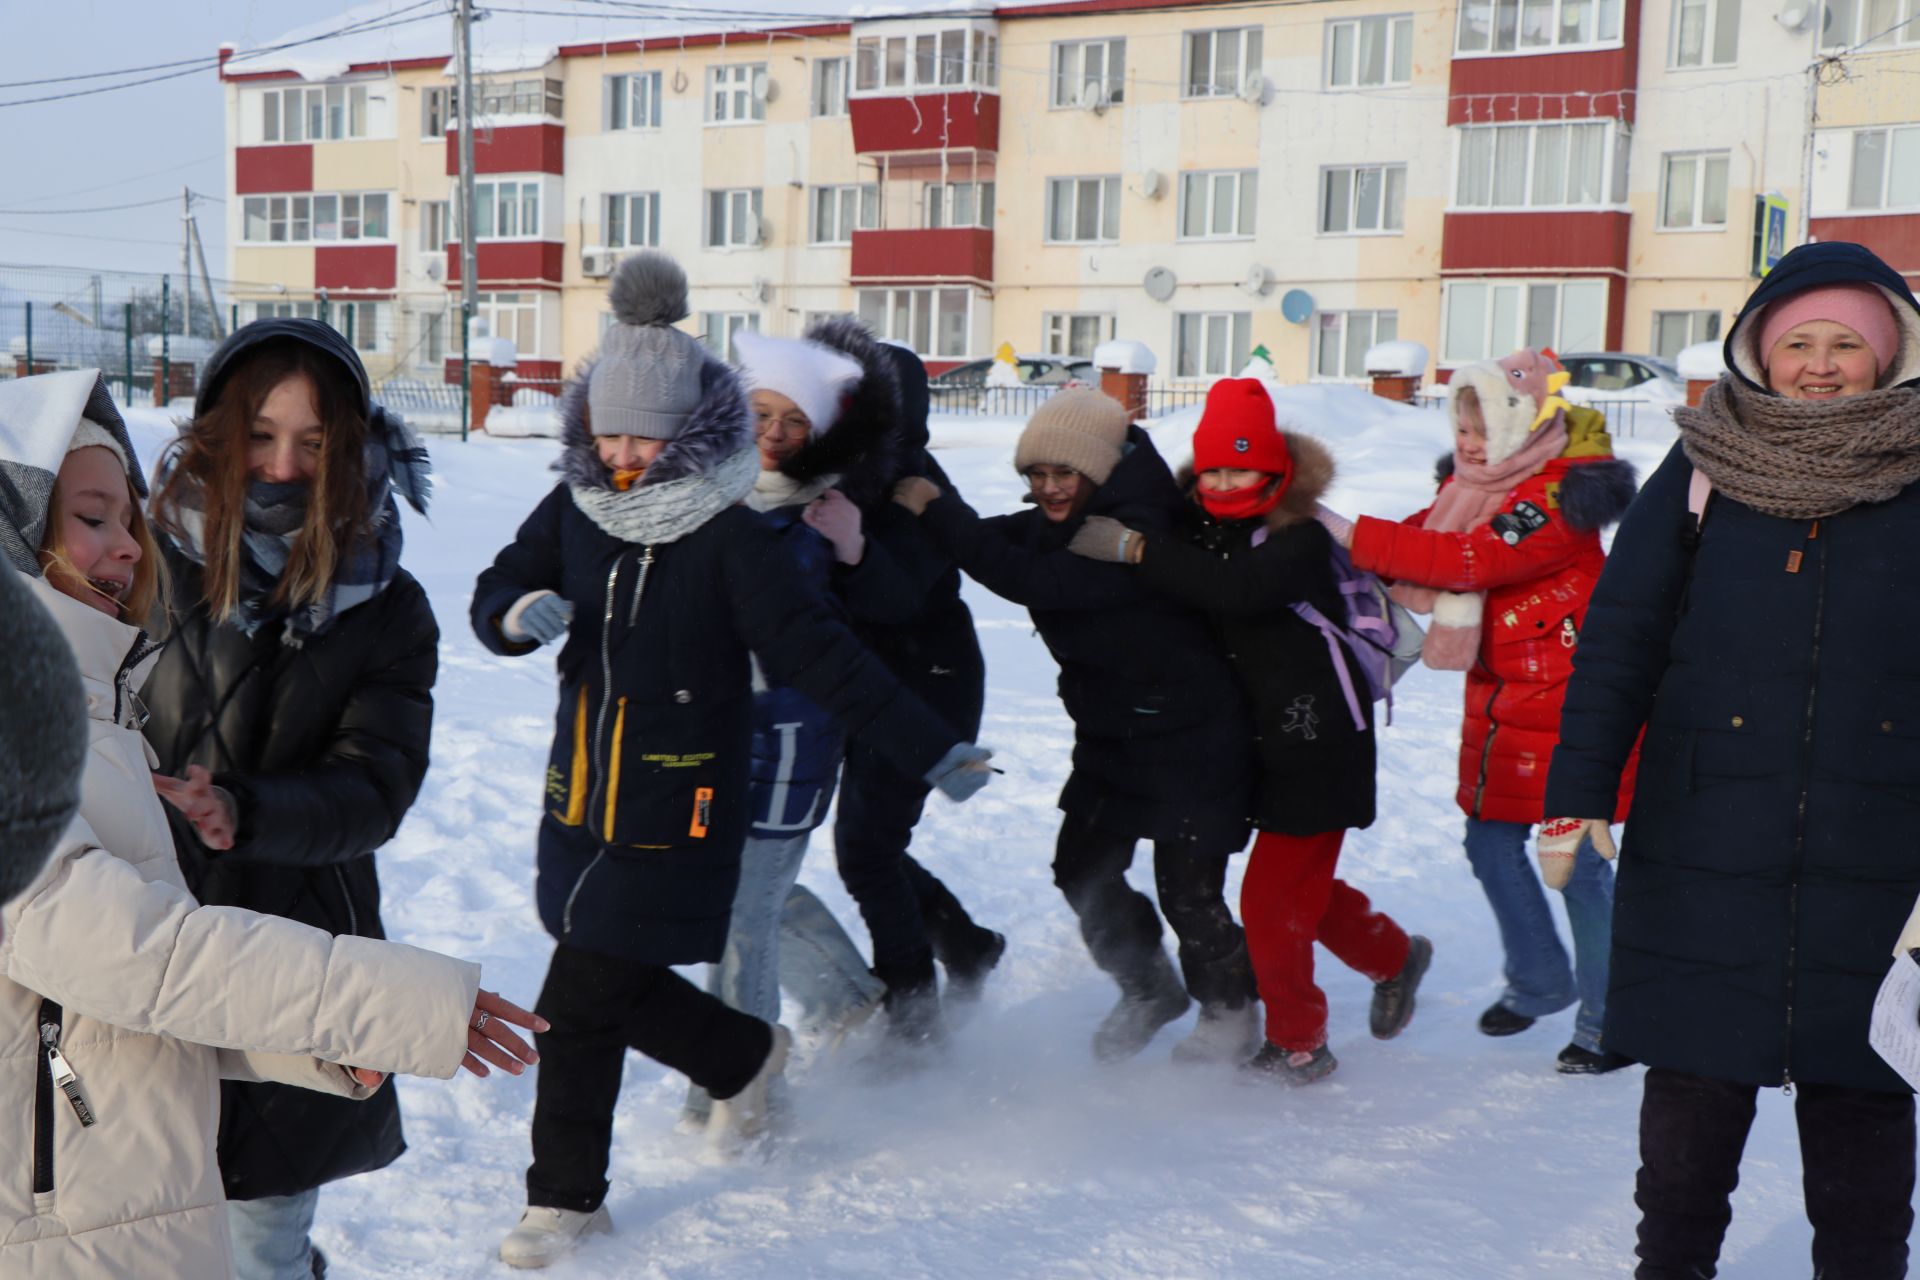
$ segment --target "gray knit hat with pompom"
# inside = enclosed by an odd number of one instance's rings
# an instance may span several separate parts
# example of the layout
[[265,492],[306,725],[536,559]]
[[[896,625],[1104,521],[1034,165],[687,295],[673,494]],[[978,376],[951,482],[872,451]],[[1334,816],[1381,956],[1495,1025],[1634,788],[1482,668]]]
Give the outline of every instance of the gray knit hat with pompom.
[[665,253],[648,249],[622,261],[610,282],[609,297],[617,322],[602,336],[599,354],[591,370],[588,391],[589,418],[592,435],[628,435],[665,440],[677,438],[701,398],[702,367],[708,356],[699,340],[672,326],[689,314],[687,277],[678,263]]

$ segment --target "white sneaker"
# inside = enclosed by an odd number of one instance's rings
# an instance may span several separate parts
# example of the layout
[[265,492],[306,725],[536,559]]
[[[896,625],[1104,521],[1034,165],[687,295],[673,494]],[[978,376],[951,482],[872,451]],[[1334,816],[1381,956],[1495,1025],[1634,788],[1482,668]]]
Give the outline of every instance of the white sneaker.
[[1172,1055],[1173,1061],[1189,1064],[1236,1064],[1246,1061],[1257,1049],[1263,1038],[1258,1002],[1249,1001],[1236,1009],[1203,1007],[1193,1030],[1173,1046]]
[[781,1076],[792,1044],[792,1034],[783,1026],[776,1024],[772,1026],[772,1042],[768,1054],[757,1072],[743,1090],[728,1099],[715,1099],[707,1130],[710,1142],[721,1148],[737,1147],[766,1131],[770,1116],[770,1095],[773,1082]]
[[612,1232],[610,1215],[604,1205],[591,1213],[540,1206],[528,1206],[515,1229],[503,1241],[497,1253],[501,1261],[514,1268],[531,1269],[544,1268],[573,1249],[582,1237],[591,1234]]

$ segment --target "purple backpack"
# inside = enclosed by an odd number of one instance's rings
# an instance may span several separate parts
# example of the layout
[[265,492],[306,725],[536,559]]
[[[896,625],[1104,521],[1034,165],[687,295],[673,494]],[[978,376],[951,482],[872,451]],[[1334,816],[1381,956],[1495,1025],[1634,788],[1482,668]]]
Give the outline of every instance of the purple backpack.
[[[1366,681],[1369,701],[1387,701],[1387,723],[1391,724],[1392,686],[1420,659],[1424,633],[1410,611],[1391,599],[1378,576],[1355,568],[1348,550],[1334,543],[1329,559],[1337,591],[1346,609],[1345,619],[1331,620],[1305,600],[1291,605],[1294,612],[1319,630],[1328,643],[1329,653],[1357,731],[1366,728],[1363,708],[1349,668],[1340,653],[1341,646],[1354,656]],[[1255,535],[1254,546],[1264,541],[1265,529]]]

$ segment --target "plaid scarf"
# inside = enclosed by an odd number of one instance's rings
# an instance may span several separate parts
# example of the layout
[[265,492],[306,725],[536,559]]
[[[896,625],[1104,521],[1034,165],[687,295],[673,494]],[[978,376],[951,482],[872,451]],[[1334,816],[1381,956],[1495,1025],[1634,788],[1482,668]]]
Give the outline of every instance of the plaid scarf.
[[[404,420],[376,405],[370,420],[364,467],[370,518],[348,548],[319,597],[286,610],[281,643],[296,648],[325,633],[337,617],[382,593],[399,571],[403,537],[395,490],[424,516],[430,489],[428,454]],[[305,483],[273,483],[258,480],[247,483],[240,592],[232,623],[250,637],[286,606],[274,599],[305,518],[311,486]],[[204,494],[191,485],[182,491],[175,516],[182,538],[179,550],[196,564],[204,565]],[[155,487],[163,486],[178,454],[168,452]]]

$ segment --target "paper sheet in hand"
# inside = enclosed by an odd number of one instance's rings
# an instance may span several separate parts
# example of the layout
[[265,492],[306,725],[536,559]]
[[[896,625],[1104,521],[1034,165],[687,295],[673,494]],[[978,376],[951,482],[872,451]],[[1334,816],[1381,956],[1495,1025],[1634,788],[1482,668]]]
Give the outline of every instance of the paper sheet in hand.
[[1910,953],[1904,952],[1896,957],[1878,992],[1871,1015],[1869,1039],[1871,1045],[1889,1065],[1911,1085],[1920,1090],[1920,966]]

